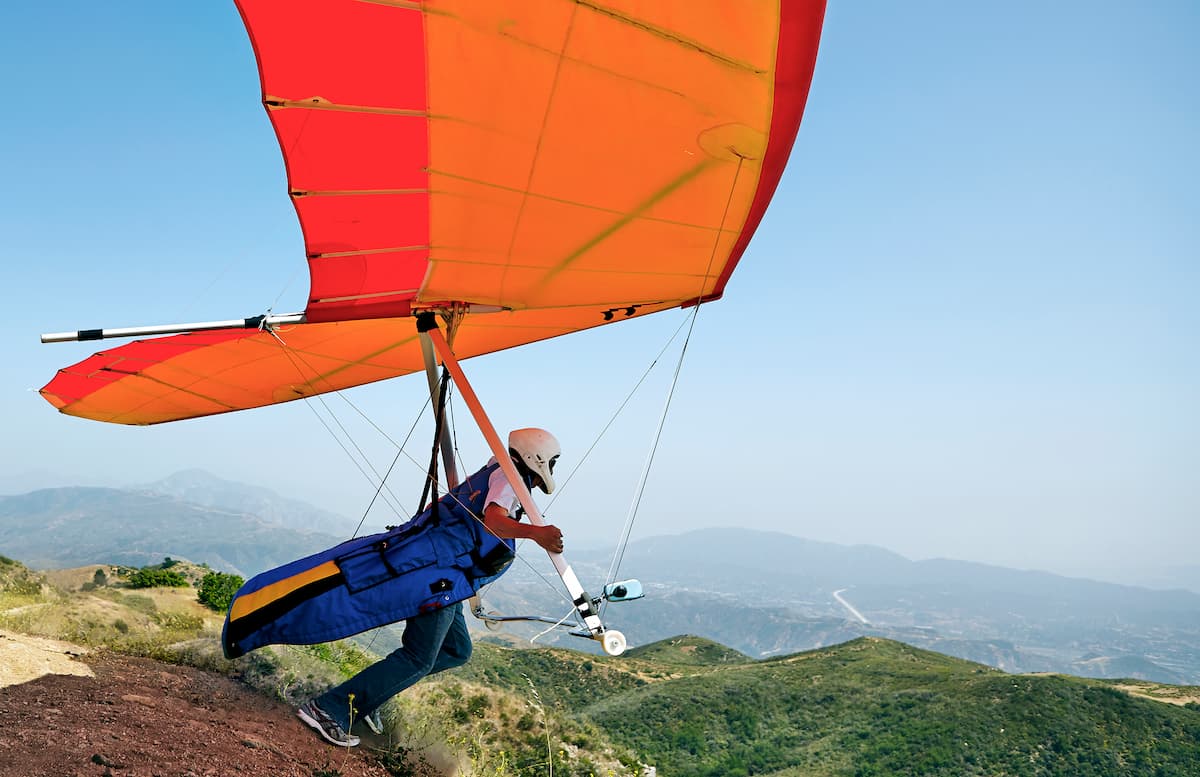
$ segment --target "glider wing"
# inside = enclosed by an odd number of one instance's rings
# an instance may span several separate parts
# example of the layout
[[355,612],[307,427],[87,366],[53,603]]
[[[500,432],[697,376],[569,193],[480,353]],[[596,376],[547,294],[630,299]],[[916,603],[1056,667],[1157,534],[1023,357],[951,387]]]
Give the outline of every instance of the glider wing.
[[463,359],[620,320],[720,297],[769,202],[788,158],[808,94],[825,0],[711,0],[490,3],[454,0],[425,3],[342,0],[238,0],[259,65],[264,103],[284,153],[289,191],[302,228],[311,281],[304,323],[275,331],[235,330],[175,335],[111,348],[59,372],[41,393],[64,413],[115,423],[150,424],[267,405],[421,370],[412,313],[453,303],[498,311],[465,317],[454,349]]

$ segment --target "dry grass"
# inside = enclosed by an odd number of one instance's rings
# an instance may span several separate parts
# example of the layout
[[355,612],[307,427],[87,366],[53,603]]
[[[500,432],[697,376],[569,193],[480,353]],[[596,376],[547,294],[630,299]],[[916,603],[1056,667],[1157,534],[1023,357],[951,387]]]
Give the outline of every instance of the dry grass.
[[1200,704],[1200,687],[1163,685],[1150,682],[1127,682],[1114,685],[1115,687],[1132,695],[1152,700],[1180,706],[1192,703]]

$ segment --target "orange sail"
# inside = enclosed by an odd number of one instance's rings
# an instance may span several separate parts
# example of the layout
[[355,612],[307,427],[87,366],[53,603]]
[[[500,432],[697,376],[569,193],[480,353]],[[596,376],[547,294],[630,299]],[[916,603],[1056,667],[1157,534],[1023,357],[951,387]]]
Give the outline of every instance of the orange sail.
[[236,329],[153,338],[106,350],[59,372],[41,393],[64,413],[115,423],[150,424],[267,405],[419,371],[423,365],[412,314],[453,304],[491,312],[467,315],[456,333],[455,352],[462,359],[632,317],[719,298],[771,199],[792,147],[812,77],[825,0],[689,0],[480,3],[469,0],[307,0],[293,3],[238,1],[258,61],[265,105],[284,153],[290,194],[302,226],[311,280],[304,322],[278,330]]

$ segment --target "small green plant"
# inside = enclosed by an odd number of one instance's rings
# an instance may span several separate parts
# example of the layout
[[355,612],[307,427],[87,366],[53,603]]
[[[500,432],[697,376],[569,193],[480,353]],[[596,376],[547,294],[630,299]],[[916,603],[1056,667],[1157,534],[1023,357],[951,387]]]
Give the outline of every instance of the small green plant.
[[430,768],[426,759],[411,748],[401,745],[396,745],[390,750],[384,752],[378,756],[378,763],[393,777],[417,777],[422,774],[428,774]]
[[478,694],[470,697],[467,703],[467,712],[469,716],[477,718],[483,718],[490,707],[490,701],[486,695],[482,694]]
[[218,612],[225,612],[229,607],[234,597],[244,582],[242,577],[235,575],[218,572],[209,572],[201,579],[197,596],[199,602],[205,606]]

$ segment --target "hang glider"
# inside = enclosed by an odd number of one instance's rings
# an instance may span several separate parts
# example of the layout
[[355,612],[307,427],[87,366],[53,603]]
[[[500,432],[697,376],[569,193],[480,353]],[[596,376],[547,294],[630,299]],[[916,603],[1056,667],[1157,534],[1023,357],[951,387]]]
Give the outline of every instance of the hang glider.
[[[310,275],[309,302],[276,339],[268,322],[256,316],[217,329],[134,342],[104,351],[62,370],[40,393],[65,414],[120,424],[154,424],[279,403],[419,371],[423,366],[410,315],[455,303],[490,314],[466,316],[453,343],[461,359],[719,297],[761,219],[787,161],[808,93],[824,8],[824,0],[598,2],[550,1],[511,3],[312,0],[302,3],[238,1],[259,64],[264,104],[283,151],[290,194],[302,228]],[[87,339],[107,336],[105,329],[47,335],[48,339]]]
[[[43,342],[165,335],[114,347],[61,370],[40,393],[64,414],[119,424],[148,425],[276,404],[424,370],[433,378],[435,352],[453,378],[532,522],[544,523],[459,365],[458,360],[720,297],[762,217],[788,161],[811,83],[825,0],[535,0],[519,3],[388,0],[237,0],[259,65],[264,104],[279,141],[309,265],[310,293],[303,312],[192,324],[43,334]],[[340,578],[321,558],[313,569],[289,570],[242,610],[251,621],[238,643],[255,645],[255,630],[304,597],[288,587],[321,571],[317,588]],[[603,600],[637,598],[628,586],[592,599],[560,554],[549,554],[573,601],[582,631],[614,655],[625,649],[624,636],[603,627],[595,607]]]

